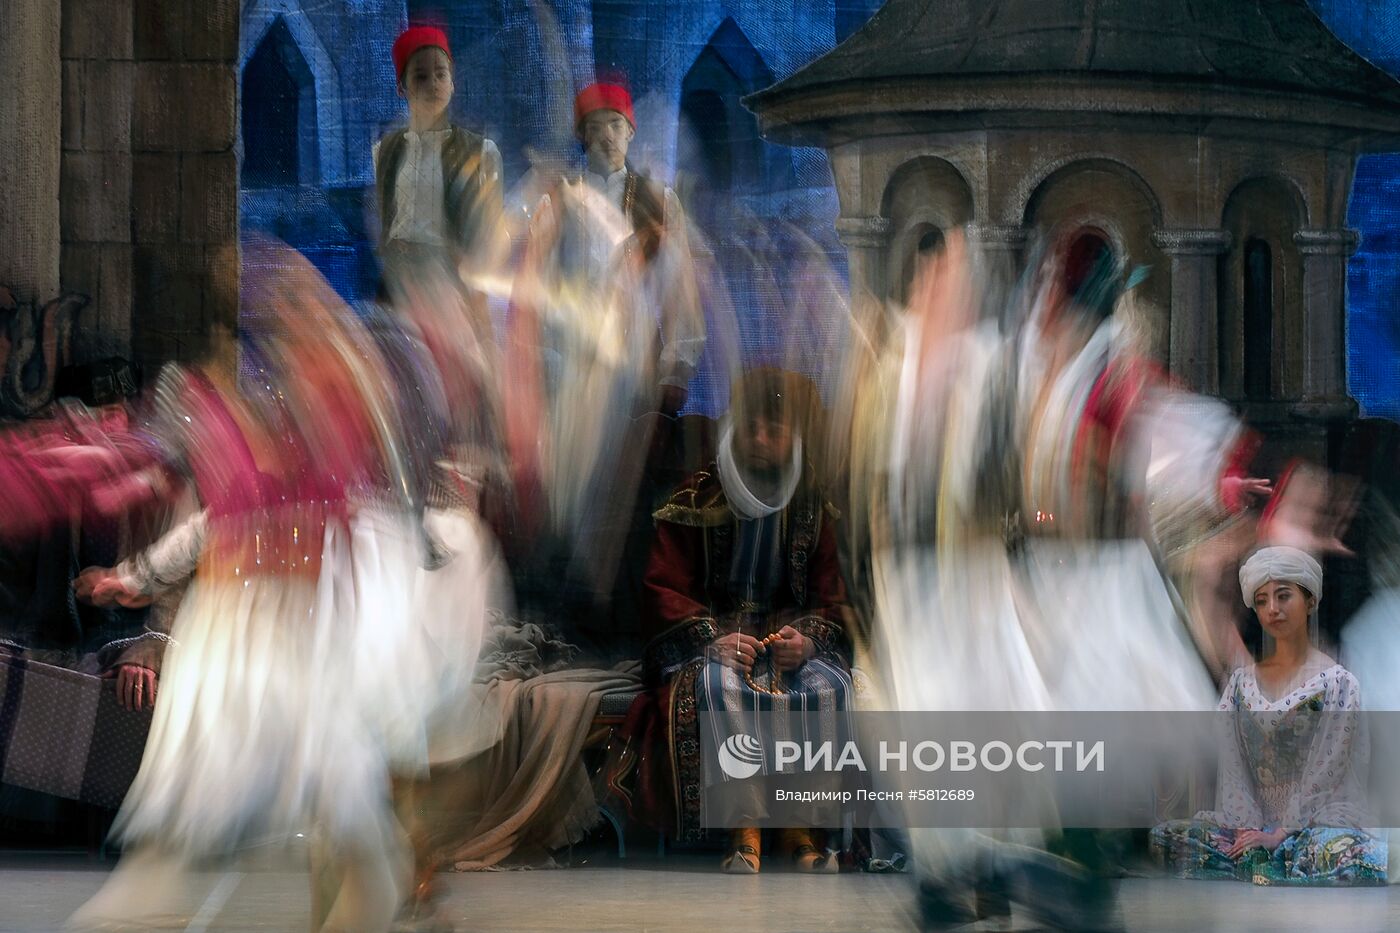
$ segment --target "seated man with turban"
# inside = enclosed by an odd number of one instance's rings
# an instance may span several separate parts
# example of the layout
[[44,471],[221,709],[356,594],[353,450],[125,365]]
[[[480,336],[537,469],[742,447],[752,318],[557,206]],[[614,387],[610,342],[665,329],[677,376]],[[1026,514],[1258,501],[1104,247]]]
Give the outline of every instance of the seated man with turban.
[[[699,838],[704,784],[698,730],[703,714],[751,711],[847,710],[852,694],[848,629],[851,614],[838,562],[833,511],[823,497],[810,461],[804,455],[804,439],[813,447],[818,401],[814,387],[803,377],[773,368],[748,372],[733,388],[730,413],[722,420],[716,462],[687,480],[656,514],[656,532],[644,580],[645,675],[659,688],[638,702],[631,718],[633,745],[643,747],[635,802],[675,811],[672,831],[682,840]],[[808,830],[783,830],[777,844],[800,871],[835,872],[838,866]],[[742,875],[759,871],[760,831],[751,825],[734,829],[723,870]],[[762,800],[755,799],[749,818],[763,819]]]

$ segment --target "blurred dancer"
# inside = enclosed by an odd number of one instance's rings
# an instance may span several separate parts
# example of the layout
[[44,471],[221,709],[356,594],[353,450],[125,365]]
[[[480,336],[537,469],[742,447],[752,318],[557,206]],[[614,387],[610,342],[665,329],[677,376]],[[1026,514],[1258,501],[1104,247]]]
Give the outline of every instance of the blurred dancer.
[[[402,32],[391,49],[399,95],[408,102],[409,126],[390,132],[375,144],[373,155],[380,224],[380,257],[383,264],[386,301],[402,314],[433,308],[449,326],[448,340],[471,349],[476,366],[451,370],[464,381],[451,396],[455,423],[449,441],[472,449],[458,454],[473,459],[480,474],[500,473],[497,451],[502,441],[498,362],[488,296],[503,292],[510,242],[504,223],[501,156],[493,141],[451,122],[450,111],[454,91],[453,62],[446,36],[438,27],[414,26]],[[426,323],[418,312],[418,327]]]
[[[1368,788],[1373,811],[1394,827],[1394,813],[1400,812],[1400,789],[1391,777],[1400,771],[1400,745],[1394,725],[1400,701],[1395,671],[1400,669],[1400,426],[1382,419],[1366,419],[1357,425],[1341,467],[1362,481],[1356,527],[1349,528],[1346,538],[1364,559],[1366,599],[1341,632],[1341,660],[1359,681],[1362,709],[1385,714],[1373,718],[1384,727],[1371,730],[1373,780]],[[1400,846],[1389,845],[1388,882],[1394,885],[1400,877]],[[1385,831],[1391,844],[1400,839],[1394,828]],[[1336,526],[1333,522],[1323,523],[1321,537]]]
[[[1242,489],[1268,491],[1267,483],[1243,478],[1243,464],[1253,443],[1227,405],[1174,388],[1139,350],[1124,319],[1113,312],[1133,281],[1104,241],[1091,234],[1066,243],[1048,291],[1019,340],[1016,433],[1021,463],[1018,525],[1024,536],[1020,578],[1053,613],[1027,627],[1053,632],[1059,657],[1042,655],[1056,709],[1126,710],[1199,708],[1206,677],[1175,594],[1158,564],[1159,538],[1172,532],[1169,518],[1154,522],[1150,510],[1170,498],[1183,521],[1193,513],[1227,515],[1243,506]],[[1095,638],[1078,638],[1073,621],[1101,617],[1108,628]],[[1192,432],[1166,430],[1165,426],[1190,421]]]
[[[618,85],[594,84],[579,93],[574,104],[574,131],[587,159],[582,175],[562,178],[537,204],[514,294],[511,347],[511,392],[527,386],[534,397],[511,405],[512,455],[522,491],[538,490],[535,505],[548,516],[548,528],[562,540],[545,555],[534,549],[528,578],[547,579],[550,599],[567,589],[569,606],[549,608],[590,625],[615,621],[609,607],[620,598],[616,624],[635,626],[635,596],[653,501],[644,489],[652,449],[664,447],[706,340],[685,215],[673,191],[630,168],[626,157],[636,127],[630,94]],[[538,425],[537,435],[519,429],[525,424]]]
[[636,130],[633,102],[625,87],[601,82],[582,89],[574,101],[574,132],[584,151],[587,166],[579,178],[563,181],[552,196],[547,194],[535,211],[536,221],[556,231],[556,273],[586,288],[607,292],[613,284],[640,287],[638,317],[627,325],[644,329],[639,337],[651,345],[644,363],[656,389],[652,405],[641,407],[673,415],[682,408],[705,341],[705,323],[699,307],[685,214],[674,191],[632,168],[626,158]]
[[[1169,393],[1139,355],[1113,310],[1125,285],[1123,271],[1098,244],[1072,242],[1024,284],[1030,319],[1012,340],[978,319],[979,291],[959,237],[953,237],[916,287],[899,359],[871,389],[889,399],[873,433],[884,442],[864,477],[876,487],[864,496],[874,504],[874,596],[898,708],[978,710],[1187,710],[1208,708],[1214,690],[1154,555],[1155,539],[1146,513],[1149,457],[1173,457],[1174,494],[1210,510],[1227,508],[1219,493],[1243,434],[1222,406]],[[914,832],[914,845],[924,877],[921,902],[925,923],[937,927],[973,919],[962,893],[981,887],[1027,904],[1052,926],[1069,929],[1111,928],[1107,889],[1083,865],[1101,860],[1094,837],[1066,836],[1076,861],[1052,857],[1034,845],[1012,846],[972,832]],[[1158,411],[1175,403],[1196,405],[1199,429],[1215,439],[1186,451],[1171,451],[1153,427]]]
[[[144,456],[123,447],[53,450],[64,469],[48,471],[48,485],[116,474],[116,484],[140,492],[127,474],[156,465],[190,474],[204,510],[114,577],[116,586],[129,598],[195,573],[171,632],[177,646],[169,655],[144,760],[113,830],[129,852],[100,892],[71,919],[77,929],[144,920],[173,912],[188,866],[198,859],[230,854],[242,846],[314,832],[331,855],[337,895],[316,925],[325,931],[385,931],[409,883],[407,851],[389,805],[389,772],[414,772],[426,762],[429,718],[469,680],[484,622],[478,574],[427,572],[412,503],[402,495],[405,450],[384,359],[319,277],[281,269],[273,279],[249,286],[261,311],[277,311],[276,327],[254,315],[247,351],[255,375],[240,390],[218,366],[167,374],[157,391],[160,416],[146,434]],[[446,543],[472,540],[473,531],[448,517],[436,533]]]

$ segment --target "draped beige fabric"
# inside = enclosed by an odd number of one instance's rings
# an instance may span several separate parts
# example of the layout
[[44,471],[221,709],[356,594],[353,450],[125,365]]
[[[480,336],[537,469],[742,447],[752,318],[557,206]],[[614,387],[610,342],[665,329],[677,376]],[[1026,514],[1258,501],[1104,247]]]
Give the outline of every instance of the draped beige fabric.
[[550,851],[577,841],[598,822],[599,813],[588,775],[580,756],[602,697],[607,691],[635,689],[641,683],[633,669],[586,669],[557,671],[526,679],[494,679],[482,686],[487,694],[482,708],[500,713],[498,736],[485,750],[454,762],[435,761],[429,778],[415,782],[402,799],[401,817],[420,851],[443,867],[463,871],[491,869],[507,861],[526,866],[543,862]]

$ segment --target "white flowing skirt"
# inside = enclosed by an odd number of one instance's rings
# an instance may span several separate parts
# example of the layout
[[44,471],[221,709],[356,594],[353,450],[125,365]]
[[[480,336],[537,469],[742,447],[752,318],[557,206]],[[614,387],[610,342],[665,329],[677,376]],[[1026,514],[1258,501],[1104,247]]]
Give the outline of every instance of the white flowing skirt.
[[148,840],[195,858],[316,829],[341,842],[381,839],[389,818],[389,770],[411,771],[427,764],[427,722],[468,685],[482,639],[490,597],[488,550],[469,518],[429,513],[431,529],[456,554],[446,566],[432,572],[421,569],[420,540],[407,521],[382,511],[360,510],[347,526],[327,527],[321,572],[316,579],[281,576],[193,580],[177,614],[143,761],[113,831],[126,841]]
[[1144,543],[1138,540],[1071,542],[1032,539],[1013,561],[998,540],[942,551],[916,549],[877,560],[879,626],[887,642],[883,653],[890,670],[893,698],[902,709],[1040,711],[1184,711],[1213,709],[1215,689],[1177,610],[1172,595]]
[[890,700],[901,710],[1044,710],[1052,708],[1045,675],[1022,630],[1013,595],[1011,571],[1004,546],[997,540],[955,549],[911,548],[881,553],[875,562],[878,619],[875,628],[889,677]]
[[1054,709],[1062,711],[1205,711],[1214,709],[1217,695],[1205,664],[1190,635],[1176,599],[1143,540],[1128,539],[1090,542],[1028,541],[1017,599],[1023,630],[1040,660]]
[[[1174,608],[1173,600],[1143,541],[1078,542],[1032,541],[1012,560],[999,540],[982,540],[959,548],[911,549],[898,555],[882,554],[876,562],[878,629],[884,631],[883,657],[890,675],[890,697],[901,710],[1068,712],[1205,710],[1213,708],[1215,690]],[[1043,841],[1041,830],[1010,830],[986,835],[969,829],[910,829],[910,846],[923,873],[953,885],[967,879],[976,864],[1030,858]],[[1050,789],[1028,781],[1023,794],[1039,801],[1044,828],[1057,825],[1059,807]],[[1184,751],[1163,745],[1166,759]]]

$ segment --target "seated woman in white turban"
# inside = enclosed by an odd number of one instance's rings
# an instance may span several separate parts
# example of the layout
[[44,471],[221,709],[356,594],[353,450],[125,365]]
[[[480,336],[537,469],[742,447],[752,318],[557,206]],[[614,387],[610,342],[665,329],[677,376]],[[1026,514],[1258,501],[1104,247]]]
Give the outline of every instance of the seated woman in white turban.
[[1368,751],[1359,719],[1360,692],[1356,677],[1313,645],[1309,625],[1321,596],[1322,572],[1319,563],[1306,552],[1290,547],[1267,547],[1256,552],[1239,571],[1243,598],[1256,614],[1274,649],[1263,661],[1234,671],[1217,709],[1231,713],[1222,743],[1216,810],[1199,812],[1193,820],[1173,820],[1152,829],[1153,855],[1183,878],[1234,879],[1260,884],[1355,885],[1386,883],[1387,843],[1363,828],[1363,797]]

